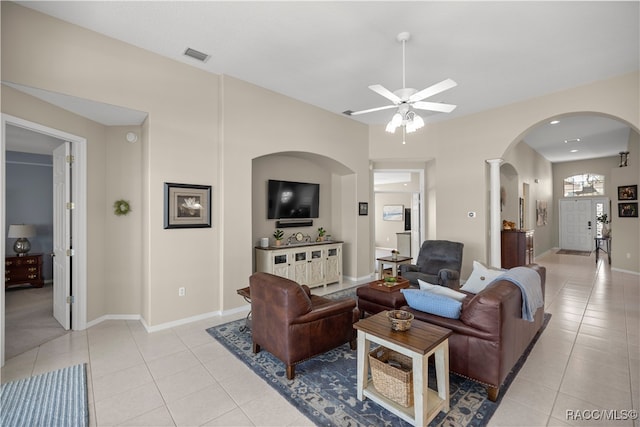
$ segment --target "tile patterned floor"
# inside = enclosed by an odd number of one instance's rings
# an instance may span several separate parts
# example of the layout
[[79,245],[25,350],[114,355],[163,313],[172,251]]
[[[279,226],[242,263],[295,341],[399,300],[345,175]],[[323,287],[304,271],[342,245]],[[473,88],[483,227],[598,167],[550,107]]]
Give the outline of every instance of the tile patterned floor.
[[[83,362],[88,363],[91,426],[310,426],[311,422],[206,333],[205,328],[243,316],[237,315],[196,322],[149,335],[138,321],[107,321],[84,331],[70,333],[8,360],[2,370],[2,383]],[[547,254],[536,261],[547,267],[546,310],[554,316],[490,422],[490,426],[542,426],[601,425],[640,426],[638,420],[572,420],[567,414],[577,414],[586,417],[602,414],[591,410],[609,409],[619,411],[609,413],[623,418],[623,410],[640,409],[640,276],[611,271],[605,261],[596,265],[593,257]]]

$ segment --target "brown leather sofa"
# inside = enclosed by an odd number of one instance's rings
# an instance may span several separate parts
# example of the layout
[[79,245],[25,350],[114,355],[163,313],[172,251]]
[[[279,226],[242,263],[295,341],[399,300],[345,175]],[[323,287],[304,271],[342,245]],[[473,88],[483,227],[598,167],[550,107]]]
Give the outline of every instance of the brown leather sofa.
[[[522,295],[519,287],[507,280],[501,280],[493,283],[477,294],[469,294],[463,302],[460,319],[450,319],[416,310],[406,306],[402,308],[413,313],[416,319],[447,328],[454,332],[449,338],[450,359],[450,370],[458,374],[486,385],[489,399],[495,401],[499,395],[499,390],[507,376],[533,339],[543,323],[544,307],[539,308],[535,314],[534,323],[522,319]],[[533,263],[527,266],[537,271],[541,278],[542,290],[544,295],[546,275],[546,268]]]
[[250,276],[253,352],[257,353],[262,349],[266,350],[286,364],[287,379],[293,379],[295,375],[295,364],[349,342],[353,350],[356,345],[356,331],[352,325],[359,320],[359,312],[354,299],[333,300],[311,294],[308,287],[287,279],[267,273],[259,272]]

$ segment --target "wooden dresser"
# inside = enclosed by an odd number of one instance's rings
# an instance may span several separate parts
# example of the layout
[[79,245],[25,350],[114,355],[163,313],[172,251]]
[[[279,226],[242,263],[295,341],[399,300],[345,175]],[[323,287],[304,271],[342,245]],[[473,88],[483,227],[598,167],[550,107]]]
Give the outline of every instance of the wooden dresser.
[[5,260],[5,289],[13,285],[30,284],[35,287],[42,287],[44,283],[42,275],[42,254],[30,254],[25,256],[7,256]]
[[506,269],[518,266],[523,266],[534,262],[534,230],[502,230],[501,237],[501,267]]

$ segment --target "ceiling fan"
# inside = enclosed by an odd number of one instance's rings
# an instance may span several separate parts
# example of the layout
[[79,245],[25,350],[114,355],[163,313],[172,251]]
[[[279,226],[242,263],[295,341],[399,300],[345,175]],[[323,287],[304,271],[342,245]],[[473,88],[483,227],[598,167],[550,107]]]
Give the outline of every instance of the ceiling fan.
[[404,126],[406,132],[411,133],[424,126],[424,120],[413,110],[424,110],[449,113],[455,109],[456,105],[433,102],[428,102],[423,100],[449,89],[457,86],[457,83],[451,79],[447,79],[419,91],[413,88],[407,88],[405,82],[405,44],[410,38],[410,32],[401,32],[396,39],[402,43],[403,63],[403,87],[393,92],[378,84],[369,86],[370,89],[392,102],[392,104],[384,106],[358,111],[347,110],[343,113],[350,116],[359,115],[388,109],[397,108],[396,112],[386,127],[386,131],[392,133],[400,126]]

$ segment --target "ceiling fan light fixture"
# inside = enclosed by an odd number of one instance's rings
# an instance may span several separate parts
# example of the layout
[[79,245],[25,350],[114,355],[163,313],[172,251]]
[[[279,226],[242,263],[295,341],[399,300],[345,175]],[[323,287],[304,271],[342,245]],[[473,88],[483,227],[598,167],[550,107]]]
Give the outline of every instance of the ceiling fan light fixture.
[[390,121],[385,128],[386,132],[391,133],[393,134],[397,128],[397,126],[393,126],[395,125]]

